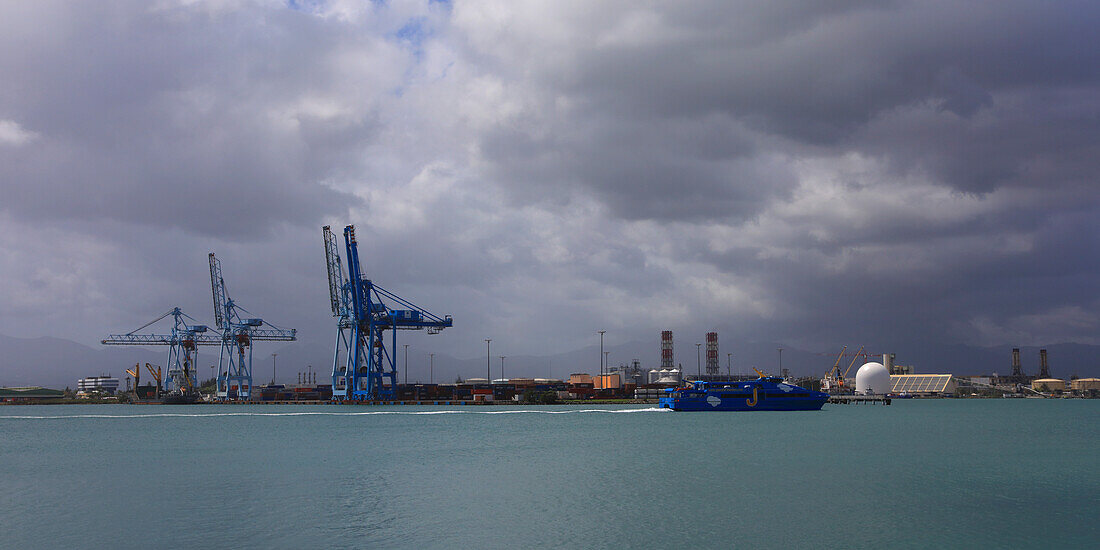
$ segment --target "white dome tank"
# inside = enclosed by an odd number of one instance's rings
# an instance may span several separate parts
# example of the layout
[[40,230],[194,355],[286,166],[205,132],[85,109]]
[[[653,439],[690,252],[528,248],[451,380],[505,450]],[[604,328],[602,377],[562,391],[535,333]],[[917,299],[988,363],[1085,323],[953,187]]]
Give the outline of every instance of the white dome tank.
[[856,394],[886,394],[892,389],[891,378],[889,373],[883,364],[876,362],[868,362],[861,366],[856,374]]

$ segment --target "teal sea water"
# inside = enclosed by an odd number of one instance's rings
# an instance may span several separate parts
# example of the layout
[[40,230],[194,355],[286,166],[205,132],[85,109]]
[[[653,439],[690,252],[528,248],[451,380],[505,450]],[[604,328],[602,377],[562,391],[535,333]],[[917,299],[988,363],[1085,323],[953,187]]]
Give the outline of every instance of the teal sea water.
[[1100,400],[897,400],[890,406],[828,405],[820,412],[675,413],[642,406],[562,407],[136,406],[0,406],[0,548],[388,548],[610,548],[1093,547],[1100,538]]

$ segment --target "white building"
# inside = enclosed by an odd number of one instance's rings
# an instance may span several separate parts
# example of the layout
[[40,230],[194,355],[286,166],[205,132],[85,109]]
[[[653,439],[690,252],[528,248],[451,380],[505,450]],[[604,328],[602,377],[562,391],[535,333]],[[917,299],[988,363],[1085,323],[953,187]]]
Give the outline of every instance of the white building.
[[116,392],[119,386],[119,379],[107,376],[93,376],[78,380],[78,393],[83,393],[98,392],[112,394]]

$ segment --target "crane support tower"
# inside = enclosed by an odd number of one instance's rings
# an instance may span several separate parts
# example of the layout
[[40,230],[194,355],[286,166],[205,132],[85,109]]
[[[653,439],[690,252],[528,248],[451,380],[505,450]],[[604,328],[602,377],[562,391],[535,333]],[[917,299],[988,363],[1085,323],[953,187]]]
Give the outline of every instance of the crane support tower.
[[[131,345],[135,346],[162,345],[169,345],[169,355],[163,380],[165,392],[189,393],[197,392],[198,386],[195,363],[197,359],[197,345],[221,345],[221,337],[207,334],[208,326],[200,324],[188,324],[187,320],[196,321],[176,307],[137,329],[125,334],[112,334],[100,342],[106,345]],[[170,316],[173,316],[174,324],[170,334],[142,334],[138,332]],[[136,366],[134,371],[127,371],[135,377],[135,387],[140,379],[140,370]],[[155,376],[159,387],[161,380],[160,376]]]
[[[345,280],[337,237],[332,232],[330,226],[324,226],[323,231],[332,314],[337,320],[337,332],[332,371],[333,399],[339,401],[376,400],[394,397],[397,384],[397,330],[426,330],[430,335],[452,326],[452,316],[439,317],[387,291],[366,278],[361,270],[354,225],[344,227],[344,244],[347,260],[347,276]],[[387,300],[406,309],[393,309],[385,304]],[[388,344],[385,331],[390,331]]]
[[282,329],[267,322],[268,328],[261,328],[265,323],[262,319],[241,317],[240,313],[250,314],[230,298],[226,289],[220,264],[214,253],[208,255],[209,262],[213,302],[215,317],[215,323],[220,331],[219,343],[221,348],[215,397],[224,400],[249,400],[252,395],[253,380],[252,375],[252,341],[296,341],[296,329]]

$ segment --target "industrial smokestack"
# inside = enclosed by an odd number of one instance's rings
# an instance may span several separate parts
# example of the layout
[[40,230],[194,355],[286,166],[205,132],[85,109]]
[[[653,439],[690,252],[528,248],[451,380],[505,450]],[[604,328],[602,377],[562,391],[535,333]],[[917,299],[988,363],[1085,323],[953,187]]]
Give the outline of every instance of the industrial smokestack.
[[661,369],[672,369],[674,364],[673,347],[673,332],[670,330],[666,330],[661,332]]
[[1012,376],[1017,378],[1022,376],[1020,356],[1020,352],[1019,348],[1012,348]]
[[717,375],[719,371],[718,357],[719,353],[718,340],[718,336],[717,332],[708,332],[706,335],[706,371],[708,375]]
[[1040,371],[1039,378],[1044,379],[1051,377],[1049,370],[1048,362],[1047,357],[1047,349],[1040,349]]

